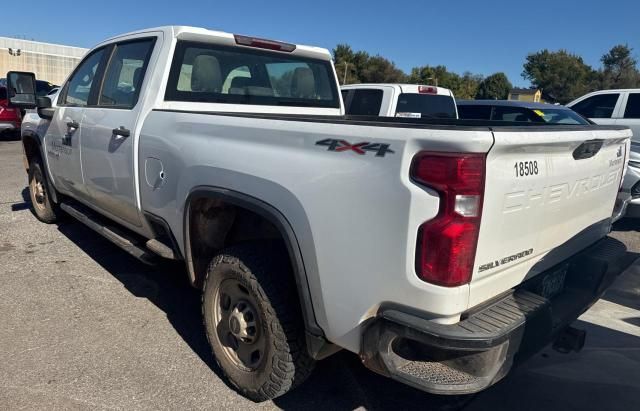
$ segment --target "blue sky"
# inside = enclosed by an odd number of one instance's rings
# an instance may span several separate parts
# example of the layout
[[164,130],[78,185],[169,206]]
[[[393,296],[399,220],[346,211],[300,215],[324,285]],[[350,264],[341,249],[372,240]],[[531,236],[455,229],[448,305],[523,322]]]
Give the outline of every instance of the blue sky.
[[[564,48],[582,56],[588,64],[599,67],[599,58],[615,44],[626,43],[633,47],[635,57],[640,59],[640,2],[624,0],[594,1],[541,0],[525,2],[517,1],[417,1],[345,1],[325,0],[317,2],[264,0],[225,1],[187,0],[162,1],[136,0],[86,1],[51,0],[31,2],[9,1],[2,8],[12,18],[5,18],[0,35],[25,37],[34,40],[89,47],[109,36],[141,28],[172,24],[191,25],[324,47],[331,49],[338,43],[348,43],[356,50],[363,50],[389,58],[407,73],[413,66],[442,64],[457,72],[469,71],[486,75],[503,70],[515,85],[523,86],[528,84],[520,75],[526,54],[545,48],[554,50]],[[22,3],[34,6],[26,14],[23,9]]]

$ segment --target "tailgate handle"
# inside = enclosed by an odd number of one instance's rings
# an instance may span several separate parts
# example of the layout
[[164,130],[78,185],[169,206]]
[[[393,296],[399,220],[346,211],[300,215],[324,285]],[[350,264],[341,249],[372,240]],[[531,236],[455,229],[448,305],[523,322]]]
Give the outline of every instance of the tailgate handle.
[[576,160],[590,158],[596,155],[602,147],[603,143],[603,140],[589,140],[584,142],[573,151],[573,158]]

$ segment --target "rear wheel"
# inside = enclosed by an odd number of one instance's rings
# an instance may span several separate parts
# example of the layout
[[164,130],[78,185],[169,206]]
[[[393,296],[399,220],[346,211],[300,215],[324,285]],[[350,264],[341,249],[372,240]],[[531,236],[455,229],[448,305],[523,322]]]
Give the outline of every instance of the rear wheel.
[[218,364],[228,379],[240,393],[255,401],[263,401],[280,396],[304,381],[313,369],[314,362],[307,354],[304,337],[304,327],[292,277],[284,249],[279,247],[261,246],[253,244],[234,247],[225,250],[213,259],[209,267],[203,293],[203,315],[208,339]]
[[44,172],[41,160],[38,158],[34,158],[30,161],[29,168],[29,191],[34,213],[39,220],[46,223],[53,223],[58,220],[60,212],[58,207],[51,198],[48,190],[47,181]]

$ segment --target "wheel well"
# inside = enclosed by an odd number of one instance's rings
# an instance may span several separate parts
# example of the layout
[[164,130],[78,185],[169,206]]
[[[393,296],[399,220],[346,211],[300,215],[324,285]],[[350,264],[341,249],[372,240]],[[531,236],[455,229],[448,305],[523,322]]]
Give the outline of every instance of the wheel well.
[[28,170],[28,166],[33,158],[38,158],[41,156],[39,143],[37,142],[36,138],[32,136],[27,135],[22,137],[25,158],[26,162],[25,166]]
[[192,280],[197,287],[201,287],[210,260],[222,249],[239,243],[261,241],[279,241],[286,244],[286,239],[276,226],[266,217],[245,207],[220,199],[207,197],[193,198],[189,203],[188,243],[190,250],[193,275]]

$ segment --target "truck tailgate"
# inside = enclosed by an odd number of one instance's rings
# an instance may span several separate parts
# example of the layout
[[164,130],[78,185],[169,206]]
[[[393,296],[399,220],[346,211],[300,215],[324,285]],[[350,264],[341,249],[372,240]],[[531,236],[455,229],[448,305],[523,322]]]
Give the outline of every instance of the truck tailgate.
[[485,192],[481,224],[470,292],[470,307],[480,303],[552,267],[601,238],[609,232],[616,196],[626,162],[630,133],[628,129],[553,129],[494,129],[494,144],[487,156]]

